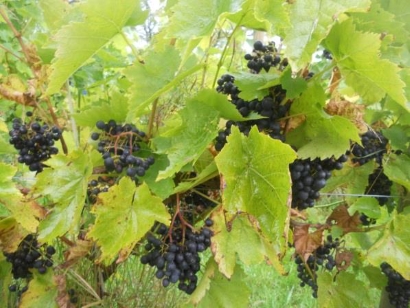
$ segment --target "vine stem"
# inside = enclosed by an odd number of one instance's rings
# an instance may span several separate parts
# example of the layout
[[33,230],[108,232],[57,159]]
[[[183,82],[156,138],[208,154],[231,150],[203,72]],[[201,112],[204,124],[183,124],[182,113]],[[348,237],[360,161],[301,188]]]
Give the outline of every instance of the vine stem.
[[0,6],[0,14],[17,39],[21,47],[27,63],[29,64],[30,68],[35,76],[36,76],[36,72],[34,68],[33,67],[32,56],[31,58],[29,50],[27,47],[22,38],[22,34],[16,29],[11,21],[8,16],[6,10],[5,12],[4,6]]
[[236,31],[240,28],[241,25],[240,24],[245,15],[243,15],[233,30],[231,34],[231,35],[228,36],[227,42],[225,45],[218,63],[217,66],[217,68],[212,85],[212,88],[214,88],[219,74],[220,69],[222,66],[222,64],[226,55],[227,50],[229,46],[231,40]]
[[138,53],[138,51],[135,47],[130,41],[126,35],[123,31],[121,31],[119,32],[122,37],[126,43],[130,48],[135,57],[137,58],[140,63],[142,63],[144,62],[140,57]]
[[73,135],[76,149],[78,149],[80,144],[79,135],[75,119],[74,120],[73,115],[75,112],[74,107],[74,103],[73,98],[71,94],[69,83],[68,79],[66,82],[67,96],[67,104],[69,109],[70,115],[70,119]]
[[[58,122],[58,119],[54,111],[50,101],[49,97],[45,97],[45,100],[47,104],[48,108],[48,110],[52,118],[54,123],[57,127],[61,129],[61,128]],[[68,150],[67,145],[62,134],[60,140],[64,154],[66,155],[68,154]]]
[[4,46],[5,45],[0,44],[0,48],[4,50],[9,53],[15,57],[20,61],[23,62],[24,60],[24,59],[15,53],[11,50]]
[[155,99],[152,105],[152,109],[150,115],[148,125],[148,127],[147,136],[149,140],[152,136],[154,124],[157,113],[157,109],[158,105],[159,97]]

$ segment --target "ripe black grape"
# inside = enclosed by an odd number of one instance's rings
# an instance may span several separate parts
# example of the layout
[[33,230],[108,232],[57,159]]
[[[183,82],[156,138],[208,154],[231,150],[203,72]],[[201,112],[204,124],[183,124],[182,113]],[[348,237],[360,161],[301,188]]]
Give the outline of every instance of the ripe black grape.
[[55,142],[61,138],[62,134],[61,130],[57,126],[50,127],[44,123],[43,125],[38,122],[25,123],[21,119],[17,118],[13,120],[12,129],[9,133],[10,138],[9,142],[19,151],[18,162],[27,165],[30,171],[41,172],[45,166],[44,162],[52,156],[58,153],[58,149],[54,146]]
[[331,171],[341,169],[344,163],[347,159],[347,155],[343,155],[337,159],[333,157],[322,160],[318,158],[314,159],[296,159],[290,166],[290,171],[292,182],[292,207],[301,210],[314,206],[314,202],[320,197],[319,191],[326,185],[326,181],[331,177]]
[[91,134],[91,139],[98,141],[97,150],[102,154],[104,161],[104,166],[108,172],[112,172],[121,173],[126,170],[126,174],[131,178],[136,180],[136,177],[143,177],[150,166],[155,163],[155,158],[151,156],[144,158],[140,157],[142,144],[147,142],[145,133],[137,129],[135,125],[131,124],[119,124],[114,120],[110,120],[106,123],[102,121],[96,122],[96,126],[101,132],[99,133],[95,132]]
[[180,290],[188,294],[192,294],[195,289],[198,280],[196,275],[200,268],[200,263],[201,259],[199,253],[205,251],[211,244],[210,240],[213,233],[208,227],[212,225],[212,220],[207,219],[203,228],[197,232],[192,231],[189,227],[183,225],[177,216],[171,229],[163,224],[156,223],[152,229],[153,233],[149,233],[147,237],[148,242],[145,246],[146,253],[141,258],[141,263],[146,264],[157,268],[155,277],[162,280],[162,285],[166,287],[173,283],[179,282],[178,287]]
[[306,285],[310,286],[313,289],[312,296],[317,299],[318,284],[317,286],[317,276],[316,272],[321,268],[328,271],[332,271],[336,267],[336,262],[332,254],[335,250],[339,247],[340,243],[338,239],[333,240],[332,236],[329,235],[323,245],[318,247],[308,258],[305,262],[300,255],[296,255],[295,262],[297,265],[298,277],[301,281],[300,286],[304,287]]
[[388,280],[387,285],[385,289],[389,295],[389,300],[391,305],[397,308],[408,308],[410,301],[410,281],[406,279],[389,264],[387,262],[383,262],[380,266],[383,273],[387,276]]
[[382,164],[383,155],[387,152],[387,148],[388,140],[379,132],[373,131],[372,129],[361,135],[362,146],[356,143],[352,144],[351,152],[353,155],[352,161],[356,162],[360,165],[362,165],[373,159],[380,165]]

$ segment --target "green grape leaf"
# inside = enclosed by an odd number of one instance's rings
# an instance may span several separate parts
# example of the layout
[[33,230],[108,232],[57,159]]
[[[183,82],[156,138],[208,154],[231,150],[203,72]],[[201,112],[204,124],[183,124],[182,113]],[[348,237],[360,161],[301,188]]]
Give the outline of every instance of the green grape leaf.
[[298,148],[298,155],[300,158],[319,157],[323,159],[333,156],[338,157],[344,154],[350,148],[350,140],[360,141],[357,129],[354,124],[347,119],[340,116],[330,116],[323,112],[320,114],[311,114],[306,117],[306,121],[287,135],[287,142],[292,145]]
[[[175,79],[181,61],[179,53],[175,47],[169,45],[162,50],[151,50],[144,59],[144,63],[136,62],[129,68],[123,71],[125,75],[132,84],[130,91],[130,102],[128,118],[133,118],[137,115],[141,115],[151,102],[152,103],[158,95],[163,88],[169,89],[171,85],[175,85],[176,83]],[[165,62],[167,64],[165,69],[163,68]]]
[[[214,260],[210,258],[206,266],[204,274],[195,291],[190,298],[190,302],[199,308],[204,307],[224,308],[228,307],[243,308],[248,307],[250,298],[250,290],[245,281],[245,274],[240,267],[236,267],[235,272],[229,280],[220,273]],[[235,294],[235,296],[227,296],[227,294]]]
[[241,121],[248,120],[248,118],[243,117],[231,102],[227,99],[226,95],[218,93],[213,90],[209,89],[204,89],[201,93],[201,97],[207,97],[207,100],[203,100],[203,103],[210,106],[219,112],[221,117],[232,120],[237,121]]
[[410,230],[408,227],[410,224],[410,217],[409,213],[405,214],[400,214],[394,213],[392,220],[387,224],[382,235],[374,245],[368,250],[367,259],[374,267],[379,267],[382,262],[387,262],[407,280],[410,280],[410,264],[408,261],[410,257],[410,245],[408,240],[410,237]]
[[326,36],[335,19],[344,12],[351,11],[366,11],[370,5],[370,0],[345,0],[339,1],[329,0],[325,1],[319,0],[307,0],[303,1],[295,1],[290,7],[290,20],[297,21],[292,23],[289,28],[285,30],[284,44],[286,48],[285,54],[288,58],[293,71],[297,72],[311,62],[312,55],[316,50],[318,45]]
[[280,80],[281,82],[282,88],[286,90],[286,98],[291,99],[298,97],[299,95],[307,89],[307,83],[305,79],[301,77],[297,77],[293,78],[292,73],[290,69],[287,69],[281,76]]
[[273,85],[273,83],[280,84],[279,75],[275,73],[265,73],[255,74],[242,72],[240,73],[231,74],[235,77],[235,85],[239,87],[240,92],[239,97],[246,101],[250,101],[254,99],[262,99],[269,94],[269,89],[265,84]]
[[18,169],[14,166],[6,164],[2,162],[0,162],[0,199],[2,203],[6,203],[4,202],[11,196],[16,195],[14,194],[21,195],[19,191],[12,180],[14,176]]
[[378,102],[384,97],[386,93],[393,99],[405,107],[406,100],[403,89],[405,85],[399,76],[399,69],[397,65],[385,59],[380,59],[379,55],[381,42],[379,34],[373,33],[363,33],[355,30],[355,26],[351,20],[347,20],[337,24],[333,27],[325,41],[325,46],[331,53],[348,85],[355,89],[368,103]]
[[348,194],[352,195],[353,199],[356,199],[365,193],[365,190],[368,185],[368,176],[372,173],[375,168],[375,163],[369,162],[361,166],[357,166],[350,164],[346,163],[342,170],[334,171],[334,175],[328,180],[326,186],[320,192],[331,192],[339,188],[343,188],[343,191],[348,195],[344,196],[348,199],[351,199]]
[[176,172],[180,171],[182,167],[189,163],[195,162],[217,135],[218,129],[219,112],[205,103],[207,100],[206,91],[198,93],[198,95],[189,100],[185,108],[180,111],[181,123],[178,127],[174,128],[166,133],[153,139],[154,144],[157,148],[157,153],[163,154],[167,154],[170,163],[168,167],[159,173],[158,180],[173,176]]
[[[133,13],[135,13],[135,8],[140,5],[139,1],[131,0],[123,0],[119,6],[116,0],[107,0],[102,2],[98,0],[90,0],[80,4],[80,10],[85,16],[83,21],[79,22],[72,22],[66,26],[62,27],[55,35],[55,40],[57,43],[56,60],[51,66],[52,72],[49,78],[49,84],[46,93],[49,95],[58,92],[63,83],[82,66],[99,50],[105,45],[112,40],[112,38],[121,32],[124,26]],[[139,14],[145,14],[141,10]]]
[[181,193],[187,191],[192,188],[197,186],[202,183],[206,182],[206,181],[216,177],[218,174],[218,170],[214,161],[212,161],[209,165],[202,170],[196,177],[180,183],[178,185],[174,190],[174,194],[179,193]]
[[77,113],[72,115],[78,125],[91,127],[95,129],[96,122],[101,120],[107,122],[112,119],[120,123],[124,123],[128,112],[128,100],[125,95],[118,92],[112,92],[109,103],[103,103],[99,106],[92,106],[91,108],[83,110]]
[[0,134],[0,154],[12,154],[16,153],[16,151],[12,145],[7,141],[5,139],[6,137],[2,134]]
[[48,308],[55,308],[59,307],[56,300],[58,293],[57,285],[54,281],[53,276],[53,270],[49,270],[44,274],[40,274],[36,271],[34,271],[34,279],[31,280],[28,286],[28,290],[22,294],[21,302],[18,307],[25,308],[41,307]]
[[211,34],[221,14],[225,13],[225,15],[239,11],[242,4],[246,0],[199,0],[195,1],[185,0],[180,0],[175,6],[171,7],[172,15],[169,26],[167,28],[167,36],[170,38],[176,37],[184,40],[188,40],[195,38],[207,36]]
[[391,126],[388,128],[382,130],[383,136],[384,136],[388,139],[392,149],[406,151],[409,146],[410,138],[410,127],[408,127],[397,124],[398,125]]
[[213,212],[212,218],[214,222],[213,229],[214,234],[211,247],[215,260],[218,264],[219,271],[229,279],[233,275],[237,259],[247,266],[254,264],[258,264],[267,260],[284,276],[285,270],[281,265],[277,257],[280,253],[279,247],[268,242],[259,232],[256,227],[252,224],[248,215],[239,215],[234,218],[233,222],[229,224],[229,230],[227,230],[223,209],[221,206],[220,210]]
[[318,275],[317,281],[318,285],[318,307],[325,308],[355,307],[360,308],[372,307],[373,300],[369,294],[369,288],[365,286],[364,282],[357,279],[355,274],[350,273],[343,271],[339,272],[335,282],[333,275],[327,272],[321,271]]
[[223,176],[226,186],[223,193],[223,206],[227,213],[227,220],[232,219],[238,211],[246,212],[256,217],[265,236],[273,243],[283,243],[283,233],[287,225],[289,210],[289,194],[291,190],[291,184],[289,172],[289,165],[297,156],[290,146],[261,133],[254,126],[247,137],[241,134],[237,128],[233,127],[231,135],[227,139],[227,143],[215,159],[218,169]]
[[65,24],[65,20],[63,17],[69,11],[71,7],[68,3],[63,1],[45,0],[40,0],[39,3],[43,14],[44,20],[48,28],[53,31],[58,29]]
[[410,158],[406,155],[399,155],[391,154],[388,160],[384,165],[384,173],[390,180],[402,185],[408,189],[410,189]]
[[351,216],[353,216],[354,215],[356,211],[364,214],[370,218],[372,218],[377,219],[381,217],[381,213],[380,206],[378,203],[377,199],[373,197],[362,197],[357,200],[349,206],[348,211]]
[[88,178],[92,173],[92,165],[90,162],[88,154],[79,150],[73,152],[67,156],[60,154],[56,155],[47,161],[47,165],[51,168],[45,168],[42,172],[37,175],[37,182],[34,187],[34,192],[43,195],[48,195],[55,203],[54,207],[45,219],[40,222],[39,231],[39,240],[46,242],[71,231],[76,232],[79,226],[81,214],[85,201],[88,182]]
[[3,255],[1,256],[0,257],[0,298],[2,298],[2,302],[5,308],[6,307],[13,307],[14,305],[12,298],[8,295],[10,295],[8,288],[12,281],[12,264],[5,259],[4,255]]
[[170,216],[160,198],[152,195],[148,187],[145,183],[136,188],[134,182],[128,177],[123,177],[118,184],[110,188],[108,192],[99,194],[100,201],[95,207],[96,219],[94,224],[88,234],[88,237],[93,238],[101,248],[101,260],[107,263],[112,262],[121,250],[128,251],[150,230],[156,221],[169,225]]

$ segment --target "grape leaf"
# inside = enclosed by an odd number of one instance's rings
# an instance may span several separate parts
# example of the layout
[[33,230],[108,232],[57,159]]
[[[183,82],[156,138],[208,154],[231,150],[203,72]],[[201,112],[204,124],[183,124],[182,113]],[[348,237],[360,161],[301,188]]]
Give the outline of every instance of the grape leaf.
[[280,83],[278,74],[272,72],[268,73],[253,74],[251,73],[242,72],[240,73],[231,74],[235,77],[235,85],[239,87],[240,92],[239,97],[246,101],[250,101],[254,99],[262,99],[269,94],[269,89],[264,85],[268,84],[272,87],[272,82],[278,82],[274,84]]
[[56,300],[58,292],[57,287],[53,279],[53,271],[49,270],[44,274],[40,274],[34,270],[34,279],[31,280],[28,287],[28,290],[22,294],[21,301],[19,307],[24,308],[40,307],[49,308],[57,308],[58,306]]
[[16,151],[12,145],[7,141],[5,139],[3,134],[0,134],[0,154],[12,154],[16,153]]
[[320,114],[312,114],[308,115],[306,121],[287,135],[287,141],[298,149],[298,155],[300,158],[319,157],[323,159],[333,156],[338,157],[344,154],[350,148],[350,140],[359,141],[359,136],[357,133],[357,128],[349,120],[339,116],[329,116],[323,112]]
[[360,198],[350,205],[348,209],[349,214],[352,215],[357,211],[357,212],[362,213],[371,218],[377,219],[381,217],[381,213],[380,206],[376,198],[372,198],[368,197],[370,198]]
[[292,78],[292,73],[290,69],[287,69],[280,77],[282,88],[286,90],[286,98],[291,99],[298,97],[301,93],[305,91],[307,87],[307,83],[305,79],[301,77]]
[[[84,20],[80,22],[73,22],[61,28],[54,37],[57,44],[56,59],[51,68],[53,70],[49,78],[49,84],[46,93],[49,95],[58,92],[63,83],[76,71],[88,61],[95,53],[112,39],[116,35],[121,32],[123,27],[131,16],[135,12],[135,8],[140,5],[139,1],[131,0],[123,0],[120,6],[116,0],[107,0],[102,2],[98,0],[90,0],[80,4],[80,9],[85,15]],[[140,11],[142,16],[145,12]]]
[[218,264],[219,271],[228,278],[232,277],[238,258],[244,265],[258,264],[264,261],[269,261],[282,275],[285,271],[279,262],[277,255],[281,253],[277,245],[273,245],[264,238],[252,224],[248,215],[239,215],[235,217],[232,223],[228,223],[230,231],[227,228],[222,206],[219,210],[213,212],[212,218],[214,222],[213,229],[214,234],[211,247],[215,260]]
[[382,262],[387,262],[407,280],[410,280],[410,264],[408,261],[410,257],[410,245],[408,240],[410,237],[410,230],[408,227],[410,224],[410,217],[409,213],[405,214],[400,214],[394,213],[392,220],[387,224],[381,237],[368,251],[367,258],[370,263],[374,266],[379,267]]
[[405,107],[406,100],[403,89],[405,85],[399,76],[399,69],[396,64],[384,59],[379,58],[380,41],[379,34],[373,33],[363,33],[356,30],[352,20],[347,20],[337,24],[333,27],[325,41],[326,48],[329,49],[348,85],[355,89],[368,103],[372,103],[380,101],[386,93],[393,99]]
[[244,118],[235,107],[227,98],[225,95],[218,93],[213,90],[209,89],[204,89],[200,94],[201,97],[207,97],[207,100],[202,99],[204,104],[206,104],[212,107],[219,112],[221,117],[232,120],[237,121],[241,121],[248,120],[248,118]]
[[185,0],[180,0],[175,6],[171,7],[172,15],[169,25],[167,28],[167,36],[170,38],[176,37],[185,40],[206,36],[211,34],[221,14],[226,13],[233,13],[239,11],[242,4],[246,0],[199,0],[195,1]]
[[60,154],[56,155],[46,162],[51,168],[45,168],[38,176],[37,182],[34,187],[34,192],[44,195],[48,195],[55,203],[54,207],[45,219],[40,222],[39,231],[39,240],[48,241],[69,231],[75,231],[78,229],[81,215],[85,201],[88,179],[92,172],[92,165],[90,162],[88,154],[81,151],[76,151],[67,156]]
[[112,92],[109,103],[104,103],[100,106],[92,106],[91,108],[83,110],[77,113],[72,115],[78,125],[91,127],[95,129],[95,125],[97,121],[103,121],[107,122],[112,119],[120,123],[124,123],[128,112],[128,99],[122,94],[118,92]]
[[16,219],[13,217],[8,217],[0,220],[0,246],[1,250],[8,252],[13,252],[17,249],[19,244],[24,238],[28,233],[26,230],[22,229],[21,225],[17,223]]
[[253,126],[247,138],[234,126],[227,143],[215,159],[218,169],[223,175],[226,187],[223,193],[223,207],[227,212],[228,220],[235,216],[238,211],[246,212],[256,217],[265,236],[274,243],[283,243],[283,232],[286,227],[289,213],[288,199],[291,188],[289,169],[289,164],[297,157],[290,146],[261,133]]
[[325,308],[355,307],[360,308],[372,307],[373,302],[368,290],[363,281],[358,280],[354,274],[343,271],[339,272],[334,283],[334,277],[329,273],[323,271],[318,273],[318,307]]
[[70,4],[63,1],[59,1],[55,2],[54,0],[39,0],[39,4],[43,13],[44,21],[49,29],[53,31],[53,30],[57,30],[65,24],[65,19],[61,17],[63,16],[71,9]]
[[108,263],[112,261],[121,250],[127,250],[132,247],[149,231],[156,221],[169,224],[169,214],[166,209],[160,198],[152,195],[147,185],[143,184],[136,188],[134,183],[129,177],[125,177],[120,180],[119,184],[110,188],[108,192],[99,194],[100,203],[95,206],[96,219],[95,223],[88,234],[89,237],[95,239],[100,246],[102,254],[100,259]]
[[351,11],[365,11],[370,5],[370,0],[347,0],[339,1],[329,0],[325,1],[319,0],[307,0],[303,1],[295,1],[290,7],[290,20],[297,21],[292,23],[285,31],[284,44],[287,47],[285,53],[288,58],[293,71],[297,72],[311,62],[311,56],[316,50],[318,45],[326,36],[328,31],[338,16],[344,12]]
[[388,160],[384,165],[384,173],[390,180],[402,185],[408,189],[410,189],[410,158],[406,155],[399,155],[391,154]]
[[[129,68],[123,71],[125,75],[133,85],[130,89],[130,102],[128,119],[133,119],[137,115],[141,115],[152,101],[157,97],[153,96],[155,94],[166,86],[175,85],[175,79],[181,60],[178,52],[174,47],[169,45],[162,50],[151,50],[144,59],[144,63],[136,62]],[[166,63],[166,69],[164,69],[164,63]]]
[[[250,291],[245,282],[245,274],[240,267],[236,267],[235,272],[229,280],[222,275],[218,270],[217,265],[211,257],[206,266],[204,274],[195,291],[190,298],[190,302],[196,306],[194,307],[213,307],[217,308],[234,307],[249,307]],[[235,294],[235,296],[227,296],[227,294]]]
[[219,112],[205,103],[207,100],[206,91],[198,93],[198,95],[189,100],[185,108],[180,111],[181,123],[179,127],[176,127],[164,134],[153,139],[154,144],[157,148],[157,153],[168,154],[168,158],[170,162],[169,166],[164,170],[159,173],[158,180],[173,176],[176,172],[180,171],[182,167],[189,163],[195,162],[206,149],[208,145],[212,142],[217,135],[218,129],[218,120]]

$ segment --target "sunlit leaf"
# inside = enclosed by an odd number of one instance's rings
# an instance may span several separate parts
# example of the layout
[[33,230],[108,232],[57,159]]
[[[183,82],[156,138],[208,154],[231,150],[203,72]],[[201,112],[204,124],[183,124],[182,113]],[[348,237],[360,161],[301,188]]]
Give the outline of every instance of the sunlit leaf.
[[49,270],[44,274],[40,274],[34,271],[34,279],[30,281],[29,286],[27,291],[22,294],[21,302],[19,307],[24,308],[42,307],[47,308],[56,308],[58,307],[56,299],[58,291],[57,286],[53,280],[53,270]]
[[262,231],[269,240],[278,245],[283,242],[283,231],[286,227],[287,220],[289,213],[288,200],[291,186],[289,171],[289,165],[296,157],[294,151],[287,145],[259,132],[254,126],[247,137],[242,134],[233,126],[232,133],[228,138],[228,142],[216,158],[216,163],[226,182],[226,187],[223,193],[223,206],[227,212],[228,220],[232,219],[238,211],[247,212],[256,217],[260,224]]
[[136,188],[134,183],[129,177],[123,177],[118,185],[113,186],[108,192],[99,194],[100,203],[95,206],[96,220],[88,235],[90,237],[97,241],[101,249],[102,254],[101,259],[110,263],[117,255],[123,249],[127,250],[132,247],[149,231],[156,221],[168,224],[170,216],[160,198],[152,195],[147,185],[143,184]]
[[[116,0],[107,0],[103,1],[95,0],[90,0],[80,4],[80,9],[84,16],[84,20],[80,22],[73,22],[62,28],[58,31],[54,38],[57,43],[56,60],[52,65],[52,72],[49,79],[50,80],[46,94],[52,94],[58,92],[63,83],[76,71],[82,66],[101,48],[110,41],[113,37],[121,32],[123,27],[139,5],[139,1],[131,0],[123,0],[119,6]],[[139,14],[145,14],[141,10]]]

